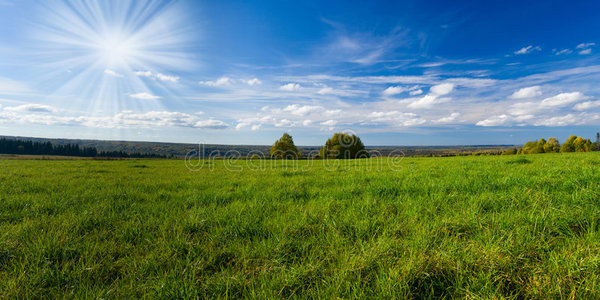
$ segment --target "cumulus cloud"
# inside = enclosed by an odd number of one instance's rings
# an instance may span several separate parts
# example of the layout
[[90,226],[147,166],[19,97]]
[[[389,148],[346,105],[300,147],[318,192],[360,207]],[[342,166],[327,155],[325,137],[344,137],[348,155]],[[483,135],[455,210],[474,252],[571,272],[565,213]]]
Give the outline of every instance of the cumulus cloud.
[[160,96],[158,96],[145,92],[140,93],[130,94],[130,97],[133,98],[143,100],[155,100],[160,99]]
[[120,78],[124,77],[123,75],[118,73],[114,71],[109,69],[105,69],[104,71],[104,75],[105,74],[115,77],[119,77]]
[[434,121],[434,123],[438,124],[442,124],[449,123],[456,121],[457,119],[461,114],[457,112],[453,112],[455,113],[452,113],[448,116],[444,117]]
[[584,102],[577,104],[573,107],[574,110],[583,111],[583,110],[587,110],[595,108],[600,107],[600,100],[596,101],[590,101]]
[[218,120],[212,119],[208,119],[210,120],[203,120],[196,122],[193,126],[193,127],[198,128],[217,129],[223,129],[228,127],[228,126],[225,122]]
[[280,90],[287,91],[296,91],[300,89],[302,89],[301,88],[300,84],[296,83],[290,83],[280,86]]
[[443,83],[431,87],[430,89],[430,93],[437,96],[440,96],[448,94],[454,89],[455,85],[451,83]]
[[332,88],[327,86],[322,88],[316,93],[323,95],[331,94],[335,94],[337,92]]
[[476,123],[477,126],[485,126],[483,127],[498,126],[507,125],[512,119],[511,117],[505,114],[497,116],[494,116],[484,120],[482,120]]
[[386,96],[390,96],[402,93],[406,91],[407,91],[407,89],[401,86],[390,86],[383,91],[383,94]]
[[199,84],[211,87],[218,87],[230,85],[234,82],[233,81],[231,78],[224,76],[225,77],[221,77],[214,81],[200,81]]
[[546,98],[542,100],[541,105],[544,106],[550,107],[557,106],[562,106],[566,105],[585,99],[585,96],[580,92],[573,92],[569,93],[562,93],[552,97]]
[[152,111],[140,113],[136,113],[129,111],[124,111],[112,116],[95,117],[89,116],[64,116],[52,114],[37,114],[35,110],[19,108],[3,111],[2,118],[14,123],[27,124],[57,125],[68,126],[81,126],[97,128],[139,128],[162,127],[184,127],[210,129],[219,129],[226,128],[227,124],[219,120],[210,119],[208,120],[199,120],[196,116],[180,112],[158,111]]
[[413,102],[408,105],[409,108],[418,109],[429,108],[436,104],[447,102],[451,100],[451,98],[445,97],[440,97],[448,94],[453,91],[455,85],[451,83],[443,83],[431,87],[429,93]]
[[587,99],[581,92],[573,92],[569,93],[563,93],[550,97],[544,99],[540,101],[534,101],[515,103],[510,106],[508,110],[510,114],[519,116],[537,113],[542,111],[546,111],[556,109],[582,100]]
[[531,45],[524,47],[514,52],[514,54],[519,55],[526,54],[530,53],[534,51],[540,51],[542,50],[541,47],[537,46],[536,46]]
[[251,79],[246,81],[246,83],[250,86],[258,85],[262,84],[262,81],[257,78],[253,78]]
[[411,91],[408,93],[412,96],[414,96],[419,95],[423,93],[422,89],[416,89],[418,90]]
[[164,81],[177,82],[179,79],[179,77],[177,76],[166,75],[161,73],[158,73],[154,76],[158,79],[162,81]]
[[21,105],[12,107],[8,107],[4,108],[5,111],[16,112],[26,112],[45,113],[53,113],[58,111],[59,110],[55,108],[47,105],[35,104],[24,104],[26,105]]
[[319,124],[326,126],[335,126],[338,122],[335,120],[328,120],[323,122],[322,122]]
[[295,126],[295,122],[291,121],[293,120],[286,119],[282,119],[278,121],[274,124],[274,126],[279,127],[291,127]]
[[420,125],[427,121],[423,119],[416,114],[412,113],[405,113],[398,111],[376,111],[372,112],[368,115],[368,119],[370,122],[381,123],[389,123],[396,126],[404,126],[406,127]]
[[514,92],[510,97],[510,98],[515,99],[520,99],[531,98],[542,95],[541,87],[539,86],[530,86],[532,87],[528,87],[522,88]]
[[300,106],[296,104],[295,104],[287,106],[283,110],[283,111],[291,113],[295,115],[302,116],[304,116],[310,113],[315,112],[321,110],[325,109],[324,108],[320,106],[314,106],[308,105]]
[[150,71],[137,71],[136,70],[135,75],[142,77],[154,78],[163,81],[167,81],[175,83],[179,80],[178,76],[167,75],[160,73],[154,73]]

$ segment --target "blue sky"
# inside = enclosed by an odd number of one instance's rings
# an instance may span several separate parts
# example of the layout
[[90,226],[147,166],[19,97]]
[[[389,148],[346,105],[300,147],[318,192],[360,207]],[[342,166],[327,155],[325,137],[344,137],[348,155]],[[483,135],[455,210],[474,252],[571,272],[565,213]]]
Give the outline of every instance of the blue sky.
[[593,138],[600,129],[600,39],[599,2],[589,1],[380,1],[156,1],[32,1],[0,0],[0,135],[232,144],[270,144],[284,132],[291,133],[298,145],[319,145],[335,131],[355,131],[367,145],[520,144],[532,139],[557,137],[563,142],[571,133]]

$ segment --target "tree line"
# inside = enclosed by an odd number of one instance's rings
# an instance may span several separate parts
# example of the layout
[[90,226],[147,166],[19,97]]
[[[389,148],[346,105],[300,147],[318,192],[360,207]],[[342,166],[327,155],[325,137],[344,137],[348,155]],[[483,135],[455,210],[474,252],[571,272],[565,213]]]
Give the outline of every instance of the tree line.
[[1,138],[0,141],[0,153],[7,154],[36,155],[53,155],[62,156],[85,157],[96,157],[119,158],[166,158],[166,155],[147,153],[129,153],[122,151],[99,151],[94,147],[81,147],[76,144],[54,145],[50,142],[38,142]]
[[585,139],[579,136],[572,135],[561,145],[557,139],[553,137],[546,140],[542,138],[541,140],[528,142],[521,148],[517,149],[517,148],[505,151],[501,154],[507,155],[516,154],[527,154],[550,153],[586,152],[596,151],[600,151],[600,133],[596,133],[596,142],[592,143],[591,139]]

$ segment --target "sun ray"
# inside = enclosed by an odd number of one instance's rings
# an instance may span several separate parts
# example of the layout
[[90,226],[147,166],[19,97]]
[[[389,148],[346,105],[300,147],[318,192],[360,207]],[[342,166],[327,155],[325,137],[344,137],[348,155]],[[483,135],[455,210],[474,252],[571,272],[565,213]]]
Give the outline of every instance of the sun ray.
[[165,97],[141,100],[132,98],[131,94],[159,92],[163,95],[172,96],[178,93],[173,89],[177,84],[166,84],[157,80],[149,80],[138,77],[134,72],[150,70],[155,73],[169,73],[188,70],[193,64],[190,60],[190,55],[182,50],[188,48],[194,32],[177,2],[147,1],[55,1],[45,2],[41,11],[43,21],[36,23],[34,35],[37,41],[42,41],[43,46],[35,49],[35,63],[40,66],[39,81],[55,87],[47,98],[51,101],[55,98],[63,99],[55,105],[64,105],[64,97],[70,97],[68,109],[92,116],[113,116],[125,110],[142,111],[165,110]]

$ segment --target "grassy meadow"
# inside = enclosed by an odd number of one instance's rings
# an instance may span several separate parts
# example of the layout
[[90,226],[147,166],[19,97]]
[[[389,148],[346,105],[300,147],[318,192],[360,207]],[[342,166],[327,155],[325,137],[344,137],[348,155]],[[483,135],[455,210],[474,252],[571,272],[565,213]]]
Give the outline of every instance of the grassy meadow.
[[253,171],[246,165],[270,161],[200,161],[202,169],[191,172],[182,160],[0,160],[0,298],[366,298],[600,298],[600,152],[517,156],[497,156],[422,158],[353,160],[350,165],[326,166],[324,161],[279,161],[275,167]]

